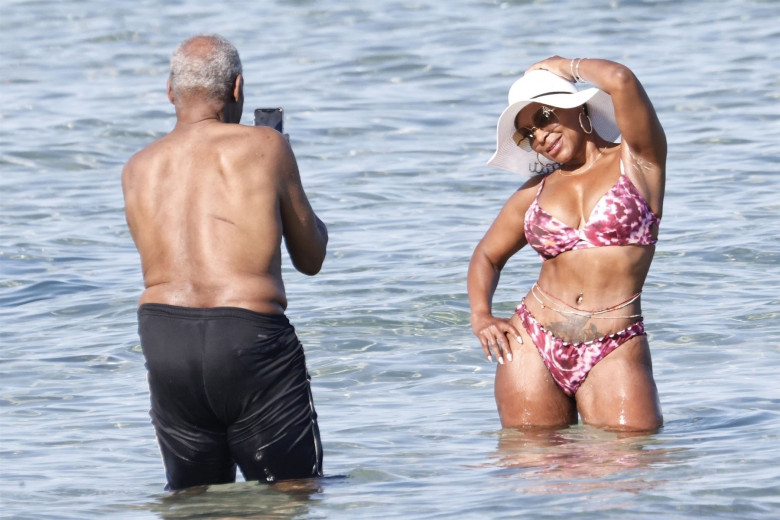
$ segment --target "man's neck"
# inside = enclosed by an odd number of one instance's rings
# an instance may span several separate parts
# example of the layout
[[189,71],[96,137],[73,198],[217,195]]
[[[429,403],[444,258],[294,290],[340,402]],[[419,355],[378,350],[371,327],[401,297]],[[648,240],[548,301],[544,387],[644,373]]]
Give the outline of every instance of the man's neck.
[[195,124],[205,121],[213,121],[224,122],[224,117],[223,110],[217,110],[212,106],[202,104],[198,105],[186,104],[181,104],[176,106],[177,123],[186,125]]
[[241,115],[237,103],[230,103],[219,105],[200,100],[183,100],[175,105],[177,120],[179,124],[187,125],[200,123],[204,121],[214,121],[228,123],[239,123]]

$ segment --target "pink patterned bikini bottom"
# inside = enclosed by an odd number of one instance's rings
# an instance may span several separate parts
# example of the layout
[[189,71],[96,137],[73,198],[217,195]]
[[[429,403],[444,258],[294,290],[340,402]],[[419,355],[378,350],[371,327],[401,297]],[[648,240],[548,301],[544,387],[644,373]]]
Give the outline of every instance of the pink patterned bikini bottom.
[[540,324],[527,309],[523,301],[516,309],[516,313],[521,319],[526,330],[531,338],[557,385],[568,395],[573,396],[585,379],[592,368],[606,356],[622,344],[636,336],[645,335],[643,320],[634,323],[622,330],[587,342],[572,343],[564,341],[554,335]]

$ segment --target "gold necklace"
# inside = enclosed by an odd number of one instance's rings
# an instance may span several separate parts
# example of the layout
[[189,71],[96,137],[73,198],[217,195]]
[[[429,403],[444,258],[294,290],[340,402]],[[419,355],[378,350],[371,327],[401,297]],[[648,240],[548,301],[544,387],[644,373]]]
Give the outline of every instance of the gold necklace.
[[560,175],[567,177],[578,176],[583,174],[589,171],[594,164],[600,159],[606,149],[600,151],[598,155],[586,168],[579,172],[575,173],[565,174],[562,169],[558,170]]

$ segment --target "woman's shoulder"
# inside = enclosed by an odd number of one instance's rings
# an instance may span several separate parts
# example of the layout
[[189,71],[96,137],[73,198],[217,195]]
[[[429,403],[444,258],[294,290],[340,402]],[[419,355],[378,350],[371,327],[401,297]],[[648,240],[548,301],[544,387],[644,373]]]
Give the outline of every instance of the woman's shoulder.
[[535,198],[544,180],[549,174],[537,175],[530,178],[521,185],[509,198],[505,204],[505,208],[525,213]]
[[532,188],[538,188],[545,178],[551,174],[549,172],[544,174],[538,174],[531,177],[518,189],[518,191],[531,189]]

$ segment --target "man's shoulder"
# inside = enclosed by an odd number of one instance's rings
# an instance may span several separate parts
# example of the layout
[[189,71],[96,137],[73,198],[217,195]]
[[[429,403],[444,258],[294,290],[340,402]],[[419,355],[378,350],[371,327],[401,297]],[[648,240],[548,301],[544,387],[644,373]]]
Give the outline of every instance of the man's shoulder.
[[131,156],[126,163],[123,170],[123,176],[129,175],[133,172],[142,169],[143,165],[148,164],[158,153],[158,151],[163,149],[170,134],[168,134],[148,144],[143,148]]
[[283,164],[289,162],[292,158],[292,153],[289,144],[284,136],[275,130],[267,127],[257,127],[244,125],[230,124],[219,130],[214,138],[220,142],[215,142],[223,152],[228,152],[232,159],[240,163],[247,159],[255,164],[264,163],[270,166]]
[[262,126],[251,126],[239,124],[225,124],[220,127],[217,135],[235,142],[238,144],[249,144],[253,145],[260,144],[273,147],[285,147],[285,138],[277,131],[268,127]]

